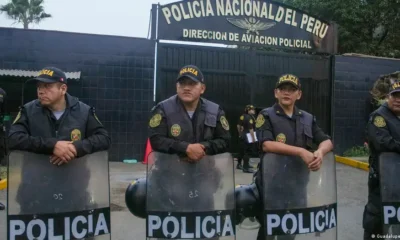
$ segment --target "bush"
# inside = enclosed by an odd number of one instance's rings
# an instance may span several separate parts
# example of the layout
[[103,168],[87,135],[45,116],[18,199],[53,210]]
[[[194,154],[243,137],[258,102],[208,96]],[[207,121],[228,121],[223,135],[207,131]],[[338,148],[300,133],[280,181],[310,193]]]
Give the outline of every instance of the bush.
[[345,151],[343,155],[345,157],[362,157],[369,156],[369,150],[367,146],[355,146]]

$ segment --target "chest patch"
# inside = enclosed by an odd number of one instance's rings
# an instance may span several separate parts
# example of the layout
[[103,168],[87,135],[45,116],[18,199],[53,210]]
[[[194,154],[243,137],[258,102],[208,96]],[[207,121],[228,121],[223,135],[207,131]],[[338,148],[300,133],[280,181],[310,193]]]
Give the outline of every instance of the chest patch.
[[179,136],[181,132],[181,127],[179,126],[181,125],[175,124],[171,126],[171,135],[175,137]]
[[278,142],[285,143],[286,141],[286,136],[282,133],[281,133],[277,135],[276,140]]
[[375,126],[381,128],[386,126],[386,123],[383,117],[379,116],[377,116],[374,118],[374,122],[373,122]]
[[81,131],[78,129],[74,129],[73,131],[72,129],[71,135],[71,139],[73,142],[76,141],[81,140]]

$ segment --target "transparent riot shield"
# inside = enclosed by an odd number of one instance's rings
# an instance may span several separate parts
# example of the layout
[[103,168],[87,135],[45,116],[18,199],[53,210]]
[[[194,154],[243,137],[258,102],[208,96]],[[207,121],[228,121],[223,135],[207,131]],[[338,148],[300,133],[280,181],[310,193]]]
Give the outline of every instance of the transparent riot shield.
[[9,156],[8,175],[8,214],[7,218],[8,226],[8,240],[27,239],[41,240],[46,239],[84,239],[111,240],[110,209],[109,172],[108,153],[104,151],[95,153],[71,160],[69,163],[58,166],[50,163],[50,156],[21,151],[12,151]]
[[379,160],[379,171],[381,192],[382,208],[382,217],[384,234],[387,235],[387,239],[392,239],[391,235],[400,236],[400,183],[399,179],[400,171],[400,154],[392,152],[385,152],[380,155]]
[[263,185],[264,221],[266,239],[270,240],[274,239],[279,240],[337,240],[337,205],[336,176],[335,159],[333,153],[331,152],[324,157],[321,168],[315,172],[310,170],[301,158],[292,156],[281,155],[270,153],[264,155],[262,159],[262,169],[263,173],[262,178]]
[[147,213],[146,226],[146,235],[148,239],[210,239],[235,240],[235,209],[234,188],[234,175],[233,160],[232,155],[228,153],[211,156],[206,156],[197,162],[191,162],[185,157],[181,157],[157,152],[153,152],[148,156],[147,183],[147,198],[146,209]]

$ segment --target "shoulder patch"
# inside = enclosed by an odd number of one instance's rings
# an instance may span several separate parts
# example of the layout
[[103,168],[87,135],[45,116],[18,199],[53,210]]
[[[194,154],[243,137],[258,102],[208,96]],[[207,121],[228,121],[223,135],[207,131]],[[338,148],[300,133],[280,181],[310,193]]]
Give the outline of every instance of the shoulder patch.
[[21,110],[20,110],[17,115],[14,121],[13,122],[14,125],[20,118],[21,116]]
[[227,131],[229,130],[229,124],[225,116],[221,116],[220,121],[223,128]]
[[265,119],[263,115],[263,114],[260,113],[257,117],[256,122],[256,128],[259,128],[264,125],[265,121]]
[[377,127],[381,128],[386,126],[386,123],[383,117],[381,116],[376,116],[373,121],[374,125]]
[[161,114],[157,113],[158,114],[152,115],[154,116],[150,119],[149,126],[153,128],[159,126],[161,122],[162,118]]
[[244,120],[244,116],[242,114],[240,117],[240,120]]

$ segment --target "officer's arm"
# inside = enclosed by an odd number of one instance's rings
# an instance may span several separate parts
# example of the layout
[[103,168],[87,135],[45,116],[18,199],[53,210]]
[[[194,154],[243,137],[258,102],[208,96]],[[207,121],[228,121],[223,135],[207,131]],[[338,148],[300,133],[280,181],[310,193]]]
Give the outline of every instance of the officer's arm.
[[100,151],[107,150],[110,148],[111,143],[111,139],[108,134],[107,130],[106,130],[98,119],[98,118],[95,114],[94,108],[90,109],[88,118],[86,126],[86,138],[73,142],[73,144],[77,151],[77,157],[81,157],[85,155]]
[[240,137],[241,133],[242,135],[243,127],[243,123],[244,117],[242,114],[239,119],[239,121],[237,125],[237,129]]
[[[163,111],[159,106],[152,111],[148,129],[149,133],[149,140],[151,144],[152,149],[155,151],[174,154],[181,153],[186,154],[186,151],[189,144],[188,142],[173,139],[168,137],[168,127],[165,115]],[[160,116],[161,120],[157,120],[157,116]]]
[[15,150],[28,151],[37,153],[42,154],[52,154],[55,146],[57,142],[57,138],[48,138],[36,137],[30,136],[28,120],[25,109],[22,108],[10,128],[9,133],[8,141],[9,141],[9,150]]
[[322,153],[324,155],[333,150],[333,144],[329,136],[325,134],[316,122],[316,118],[314,116],[312,128],[313,139],[314,143],[318,145],[318,151],[319,149]]
[[388,151],[392,152],[396,152],[400,153],[400,142],[396,140],[392,137],[386,124],[386,122],[383,117],[378,115],[373,115],[370,119],[367,126],[367,137],[370,145],[372,145],[377,151],[382,152]]
[[213,138],[212,140],[205,141],[199,143],[205,146],[207,156],[208,155],[214,155],[227,152],[228,150],[231,137],[229,130],[229,123],[226,118],[224,111],[220,108],[218,114],[217,118],[217,122]]
[[[246,129],[249,129],[250,134],[252,138],[252,142],[255,142],[255,136],[253,126],[254,122],[253,124],[253,118],[251,116],[247,115],[244,120],[244,125]],[[246,137],[247,139],[247,136]]]
[[263,151],[272,153],[288,155],[296,156],[300,156],[300,154],[305,150],[302,148],[296,147],[279,142],[275,141],[272,129],[272,125],[270,121],[269,117],[266,111],[261,111],[257,118],[256,123],[256,128],[260,135],[259,140]]

